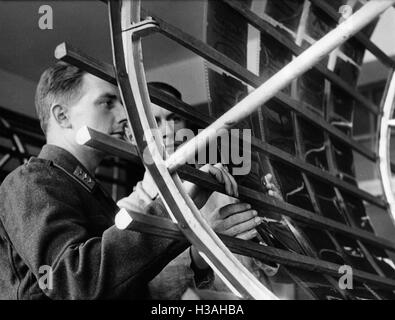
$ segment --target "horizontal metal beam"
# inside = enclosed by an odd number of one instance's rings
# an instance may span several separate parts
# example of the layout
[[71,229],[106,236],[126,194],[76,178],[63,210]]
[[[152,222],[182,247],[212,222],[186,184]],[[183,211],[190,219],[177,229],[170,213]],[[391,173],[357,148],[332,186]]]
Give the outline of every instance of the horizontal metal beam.
[[[377,161],[377,155],[372,151],[366,148],[327,122],[321,117],[309,110],[311,107],[304,103],[295,100],[284,94],[280,93],[277,96],[277,102],[284,106],[289,108],[294,111],[299,115],[310,121],[318,127],[329,133],[333,138],[338,140],[351,148],[363,156],[372,161]],[[57,58],[61,60],[66,61],[86,71],[111,83],[116,85],[115,71],[112,65],[101,63],[95,63],[95,60],[78,50],[74,50],[69,44],[61,44],[61,49],[57,50]],[[163,93],[158,89],[149,86],[151,101],[162,106],[170,111],[175,112],[203,128],[212,123],[215,119],[196,110],[191,106]]]
[[[162,20],[158,17],[148,12],[147,15],[152,16],[159,25],[159,32],[202,57],[208,61],[221,68],[243,81],[256,88],[260,86],[266,79],[262,79],[246,69],[234,61],[202,41],[197,39],[177,28]],[[328,70],[325,74],[325,76],[330,77],[332,81],[337,81],[335,84],[341,85],[345,93],[353,97],[356,101],[360,102],[363,107],[377,116],[379,113],[379,108],[370,101],[364,97],[343,81],[336,75],[332,73]],[[278,94],[273,98],[278,100]],[[321,67],[320,71],[323,71]]]
[[[233,62],[233,66],[230,69],[218,62],[225,60],[231,60],[224,55],[218,53],[215,49],[209,50],[210,47],[203,42],[191,36],[179,29],[169,24],[155,15],[145,10],[146,16],[153,17],[155,21],[159,23],[159,31],[175,41],[188,48],[204,58],[236,76],[237,78],[241,74],[237,72],[240,67],[238,64]],[[222,0],[233,8],[242,15],[245,19],[259,30],[268,34],[276,39],[296,55],[298,55],[305,50],[298,46],[282,34],[279,30],[275,28],[255,14],[244,5],[234,0]],[[344,81],[337,75],[333,72],[329,70],[322,64],[317,64],[314,68],[335,85],[351,96],[369,111],[376,115],[379,115],[379,108],[373,102],[369,100]],[[390,58],[361,33],[355,37],[363,44],[384,63],[389,66],[395,66],[395,62]],[[333,18],[334,16],[333,9],[327,4],[320,0],[311,0],[311,2],[322,9]],[[255,81],[249,82],[249,84],[256,87],[262,82],[258,79],[258,83]],[[246,81],[245,77],[240,78]],[[236,73],[231,72],[235,69]],[[335,17],[339,16],[337,12]],[[208,56],[204,54],[208,52]]]
[[63,42],[56,47],[54,55],[56,59],[61,60],[77,67],[100,78],[113,84],[117,86],[117,81],[115,76],[114,67],[110,65],[97,60],[94,58],[86,55],[78,49],[70,45],[65,42]]
[[313,177],[325,183],[328,183],[337,187],[341,189],[341,190],[354,196],[356,196],[370,203],[385,209],[388,207],[385,202],[377,197],[372,195],[369,193],[358,188],[351,184],[344,181],[328,172],[324,171],[321,169],[315,166],[303,161],[298,158],[291,155],[286,152],[267,143],[260,141],[254,137],[252,138],[254,146],[258,148],[262,151],[274,158],[286,164],[301,170],[308,175]]
[[[384,209],[387,208],[386,203],[382,200],[365,191],[364,191],[353,185],[344,181],[337,177],[297,158],[280,149],[273,146],[256,138],[252,137],[251,142],[255,149],[269,155],[270,157],[280,161],[292,167],[294,167],[321,181],[335,186],[339,188],[343,191]],[[122,152],[125,154],[116,154],[122,158],[129,157],[137,152],[135,151],[129,153],[131,145],[120,140],[88,128],[87,127],[81,136],[87,137],[80,143],[87,143],[92,147],[102,148],[107,152],[111,154]],[[128,159],[135,162],[139,162],[138,156],[136,159]]]
[[[306,223],[318,229],[323,229],[346,235],[354,239],[356,238],[364,242],[395,251],[395,244],[385,239],[375,236],[373,233],[351,227],[300,208],[285,202],[277,200],[271,197],[246,187],[239,186],[239,193],[240,199],[258,207],[272,210],[273,211],[290,217],[298,221]],[[136,149],[129,143],[110,136],[94,133],[94,137],[85,141],[85,145],[98,148],[103,151],[110,152],[114,155],[127,160],[136,161],[138,154]],[[210,175],[189,166],[182,166],[177,172],[181,178],[206,187],[208,189],[222,193],[226,193],[223,185],[219,183]],[[95,131],[89,128],[90,133]]]
[[109,154],[131,161],[135,163],[140,163],[141,161],[137,151],[137,148],[130,143],[124,141],[98,131],[92,129],[87,127],[84,127],[78,131],[77,136],[77,142],[82,145],[87,145],[93,148],[104,151]]
[[[220,238],[230,250],[234,253],[256,258],[263,261],[278,263],[285,266],[299,268],[309,271],[318,273],[322,273],[334,276],[339,277],[339,271],[340,265],[322,260],[291,252],[269,246],[260,245],[251,241],[247,241],[219,234]],[[169,220],[169,219],[151,216],[145,214],[134,212],[128,212],[133,220],[129,229],[154,235],[159,235],[168,238],[178,240],[186,240],[178,226]],[[353,269],[353,276],[355,280],[364,282],[376,286],[393,290],[395,287],[395,280],[386,278],[356,269]]]
[[[179,29],[167,23],[153,15],[150,14],[159,25],[159,31],[177,42],[208,60],[214,63],[220,67],[253,86],[259,86],[261,81],[257,76],[244,68],[223,54],[199,40],[193,37]],[[348,192],[353,189],[362,198],[383,208],[387,208],[385,202],[372,196],[365,192],[356,190],[359,188],[351,187],[345,190]],[[309,165],[305,165],[304,168],[316,176],[320,179],[326,174],[318,175],[314,167]],[[184,146],[184,150],[179,150],[168,159],[167,163],[177,157],[177,152],[183,152],[184,156],[186,151]],[[345,189],[346,185],[345,183],[341,182],[336,184],[341,188]],[[379,113],[378,108],[372,108],[377,115]],[[340,179],[335,178],[331,181],[339,181]],[[236,114],[236,111],[232,110],[232,115]],[[277,94],[274,99],[278,98],[279,94]],[[201,142],[206,140],[204,139],[200,139]],[[175,167],[178,164],[172,163]],[[331,174],[325,177],[330,178]],[[363,12],[369,12],[367,9]],[[229,110],[227,114],[231,114]],[[203,135],[202,131],[199,135]],[[224,123],[229,122],[224,120]],[[312,170],[307,169],[311,167]]]
[[[382,208],[386,208],[385,202],[378,198],[330,174],[325,172],[310,164],[303,162],[296,158],[275,147],[261,141],[253,137],[252,140],[252,147],[256,150],[262,151],[281,161],[298,168],[324,182],[334,184],[346,192],[350,193]],[[56,56],[63,61],[72,61],[84,70],[88,70],[95,75],[113,83],[115,74],[113,67],[101,63],[97,63],[95,59],[90,64],[90,58],[80,52],[70,50],[70,46],[63,44],[61,46],[62,50],[56,50],[63,53]],[[297,102],[293,103],[286,95],[282,95],[281,103],[288,105],[292,105],[294,110],[299,114],[306,117],[330,132],[335,134],[337,138],[341,138],[341,141],[348,145],[351,143],[357,151],[362,149],[348,137],[325,122],[306,108],[302,108],[302,104]],[[186,116],[190,112],[195,114],[195,119],[198,118],[200,123],[211,121],[210,123],[215,120],[207,116],[199,115],[198,111],[194,112],[192,107],[185,110],[186,104],[179,102],[173,104],[177,99],[167,97],[164,101],[167,106],[173,105],[173,107],[183,111]],[[151,92],[159,102],[163,102],[164,94],[155,88],[151,88]],[[376,160],[376,156],[368,152],[363,152],[372,160]]]
[[[271,99],[279,92],[288,86],[293,80],[302,75],[318,63],[327,55],[346,41],[357,32],[366,26],[395,2],[395,0],[387,0],[379,2],[375,1],[366,3],[363,7],[334,29],[320,39],[312,45],[301,54],[283,67],[255,90],[245,97],[234,106],[222,115],[213,123],[198,134],[198,136],[184,144],[166,159],[166,165],[170,171],[174,171],[179,166],[185,163],[201,150],[205,148],[207,144],[217,138],[215,133],[225,129],[229,129],[249,116],[254,112],[260,108]],[[169,37],[175,39],[184,33],[180,30],[168,25],[167,28],[173,29]],[[191,41],[191,36],[183,34],[190,41],[180,40],[184,46],[196,47]],[[201,47],[205,44],[195,38],[194,43]],[[160,30],[166,34],[165,27],[160,24]],[[212,47],[206,46],[206,51],[215,51]],[[216,61],[217,64],[223,64],[225,61]],[[176,31],[179,36],[173,36]]]

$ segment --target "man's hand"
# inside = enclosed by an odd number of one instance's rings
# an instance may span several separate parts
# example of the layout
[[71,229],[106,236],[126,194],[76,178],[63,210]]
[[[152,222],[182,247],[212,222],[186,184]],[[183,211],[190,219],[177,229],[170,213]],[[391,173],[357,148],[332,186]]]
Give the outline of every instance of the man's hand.
[[[257,211],[251,209],[251,205],[244,203],[232,203],[216,209],[214,212],[205,212],[205,218],[214,231],[221,234],[235,237],[246,240],[253,239],[257,234],[256,227],[262,222],[261,218],[257,216]],[[209,267],[203,259],[198,253],[196,248],[192,245],[191,250],[191,254],[194,264],[200,269],[206,269]]]
[[[154,181],[147,170],[142,181],[138,182],[131,195],[118,201],[118,206],[131,210],[143,210],[155,199],[158,194],[158,190]],[[224,184],[227,195],[238,197],[237,184],[234,178],[222,164],[217,164],[215,165],[205,165],[199,170],[212,174],[219,182]],[[185,181],[183,184],[185,190],[193,200],[199,209],[205,204],[212,193],[212,191],[199,187],[192,183]]]
[[226,235],[246,240],[249,240],[253,238],[257,235],[256,227],[263,221],[258,215],[257,211],[251,209],[251,205],[246,203],[232,203],[216,209],[214,212],[207,214],[206,219],[215,232]]
[[120,208],[124,208],[131,211],[144,212],[145,208],[151,203],[158,193],[157,188],[150,175],[148,171],[146,171],[143,180],[138,182],[136,186],[133,188],[133,192],[127,197],[121,199],[116,203]]
[[[244,203],[233,203],[217,208],[212,212],[203,212],[206,220],[215,232],[226,235],[235,237],[246,240],[253,239],[257,234],[256,227],[262,222],[262,218],[258,217],[257,211],[251,209],[251,205]],[[268,195],[280,200],[284,200],[279,189],[273,182],[273,178],[271,174],[267,174],[265,177],[266,188],[268,189]],[[191,254],[194,264],[200,269],[206,269],[209,267],[203,259],[198,253],[196,248],[192,245],[191,250]]]
[[[223,183],[226,191],[226,194],[230,196],[238,197],[238,189],[237,184],[233,176],[229,172],[227,168],[219,163],[214,165],[207,164],[200,168],[201,171],[211,174],[218,182]],[[199,209],[203,207],[212,193],[213,191],[207,190],[192,183],[186,181],[183,184],[185,190],[193,200],[195,204]]]
[[266,188],[268,189],[268,195],[273,197],[279,200],[283,200],[283,198],[279,189],[272,181],[273,180],[273,176],[270,174],[266,174],[265,177]]

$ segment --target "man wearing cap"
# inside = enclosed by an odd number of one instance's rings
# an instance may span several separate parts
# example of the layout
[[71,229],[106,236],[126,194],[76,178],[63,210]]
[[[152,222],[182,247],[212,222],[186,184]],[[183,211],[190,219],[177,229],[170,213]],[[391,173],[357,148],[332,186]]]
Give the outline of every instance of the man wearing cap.
[[[199,258],[197,251],[192,246],[169,263],[160,274],[149,283],[149,288],[152,296],[157,299],[180,299],[188,287],[196,287],[200,289],[207,289],[224,292],[229,290],[225,284],[217,278],[207,264]],[[261,223],[262,219],[256,215],[257,211],[251,211],[249,204],[239,202],[236,198],[214,192],[201,209],[202,215],[208,220],[217,232],[246,240],[250,240],[258,236],[255,227]],[[151,112],[155,119],[167,153],[171,154],[175,151],[182,141],[177,141],[177,134],[182,130],[188,129],[197,134],[197,128],[179,115],[156,104],[151,104]],[[138,182],[130,196],[122,199],[117,203],[119,207],[135,211],[143,211],[158,195],[158,190],[149,173],[145,172],[144,179]],[[239,260],[263,282],[267,281],[261,274],[263,268],[266,274],[277,272],[278,267],[272,268],[251,258],[238,255]],[[174,87],[164,82],[150,82],[149,86],[182,101],[182,94]],[[272,177],[269,173],[265,178],[268,194],[279,199],[281,198],[280,191],[272,181]],[[200,262],[197,269],[196,261]],[[214,166],[221,166],[220,163]]]

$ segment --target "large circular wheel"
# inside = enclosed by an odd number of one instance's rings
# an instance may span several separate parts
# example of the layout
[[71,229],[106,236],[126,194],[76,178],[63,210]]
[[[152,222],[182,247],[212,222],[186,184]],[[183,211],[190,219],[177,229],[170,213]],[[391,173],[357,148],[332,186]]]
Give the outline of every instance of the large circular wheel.
[[130,1],[114,2],[109,3],[110,8],[115,66],[118,74],[118,81],[130,124],[133,129],[135,139],[144,164],[158,186],[159,192],[169,213],[178,224],[190,242],[195,246],[210,265],[225,278],[232,289],[239,295],[250,298],[259,299],[276,299],[276,297],[253,276],[233,255],[204,220],[193,202],[183,190],[182,183],[177,174],[169,172],[162,157],[163,151],[160,137],[154,135],[157,127],[150,110],[150,101],[142,59],[141,39],[133,36],[130,31],[133,24],[140,22],[140,1]]
[[395,203],[394,190],[391,179],[392,175],[390,156],[391,136],[392,130],[395,126],[395,122],[393,118],[395,105],[395,74],[393,71],[386,91],[386,98],[384,102],[382,115],[380,121],[379,151],[380,167],[380,172],[382,185],[390,210],[393,222],[395,223]]
[[[358,190],[357,191],[349,138],[354,105],[340,94],[337,86],[332,86],[328,78],[346,88],[356,86],[356,77],[350,69],[351,76],[343,82],[336,77],[346,76],[341,74],[336,76],[337,68],[355,68],[362,63],[363,49],[353,50],[352,46],[344,46],[341,51],[331,53],[325,65],[319,64],[317,68],[290,83],[284,90],[294,98],[303,101],[305,105],[290,103],[286,95],[281,94],[275,103],[271,101],[259,108],[255,120],[248,123],[256,138],[263,140],[262,149],[272,157],[267,158],[256,155],[256,163],[259,168],[258,180],[251,182],[258,185],[264,169],[270,170],[282,186],[290,187],[284,194],[287,202],[313,214],[337,221],[348,227],[362,230],[352,234],[371,239],[365,232],[374,233],[368,221],[362,200],[356,194],[384,209],[386,204]],[[162,199],[169,213],[191,243],[196,246],[201,254],[226,282],[233,291],[244,298],[263,299],[277,299],[275,295],[249,272],[230,251],[208,225],[188,195],[184,192],[180,178],[167,162],[156,124],[150,109],[150,99],[145,77],[140,36],[155,29],[155,21],[151,19],[141,20],[141,4],[139,0],[131,1],[109,1],[114,58],[117,78],[128,117],[143,163],[155,181]],[[362,273],[358,273],[358,277],[380,282],[382,277],[394,278],[395,271],[386,264],[387,255],[383,249],[370,248],[358,239],[350,239],[329,230],[313,230],[307,223],[296,223],[284,215],[282,221],[287,234],[277,234],[273,229],[264,230],[286,249],[311,258],[320,259],[320,268],[333,270],[336,265],[346,264],[358,269],[362,263]],[[308,285],[311,274],[307,274],[296,268],[286,268],[288,276],[316,298],[374,298],[379,299],[393,296],[392,282],[385,286],[386,290],[377,290],[362,282],[358,289],[351,293],[338,289],[338,281],[332,276],[318,274],[314,279],[320,286]],[[306,40],[314,43],[314,38],[324,35],[329,27],[324,24],[314,27],[310,38],[301,37],[300,31],[305,29],[316,8],[309,5],[318,1],[299,1],[291,7],[291,17],[297,16],[299,22],[288,21],[284,22],[294,34],[294,44],[301,48]],[[265,46],[259,62],[264,65],[266,59],[273,58],[276,63],[274,70],[267,67],[260,75],[262,83],[301,52],[297,48],[290,54],[279,47],[273,46],[262,37],[260,47]],[[232,8],[254,20],[246,7],[240,7],[237,1],[223,0]],[[216,86],[223,85],[223,90],[229,90],[230,86],[220,79]],[[354,56],[354,64],[344,58],[345,52]],[[296,245],[284,244],[284,238],[291,238]],[[273,202],[273,206],[277,205],[286,211],[289,207]],[[302,170],[298,171],[293,170],[295,161]],[[272,15],[276,16],[276,5],[272,6]],[[366,276],[366,271],[376,275],[372,277]],[[362,97],[354,97],[369,105]],[[287,104],[292,106],[291,110],[284,110]],[[242,65],[234,56],[230,58]],[[270,68],[272,62],[266,60]],[[337,139],[332,139],[333,131]],[[336,224],[338,231],[343,229]],[[212,78],[219,77],[213,73]]]

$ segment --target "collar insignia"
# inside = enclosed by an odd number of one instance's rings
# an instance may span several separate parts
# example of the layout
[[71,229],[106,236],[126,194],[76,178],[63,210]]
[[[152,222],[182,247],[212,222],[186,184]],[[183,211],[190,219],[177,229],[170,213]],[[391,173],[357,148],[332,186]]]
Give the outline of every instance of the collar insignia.
[[90,190],[88,191],[92,191],[96,184],[93,178],[83,169],[79,166],[78,165],[73,174],[80,182]]

